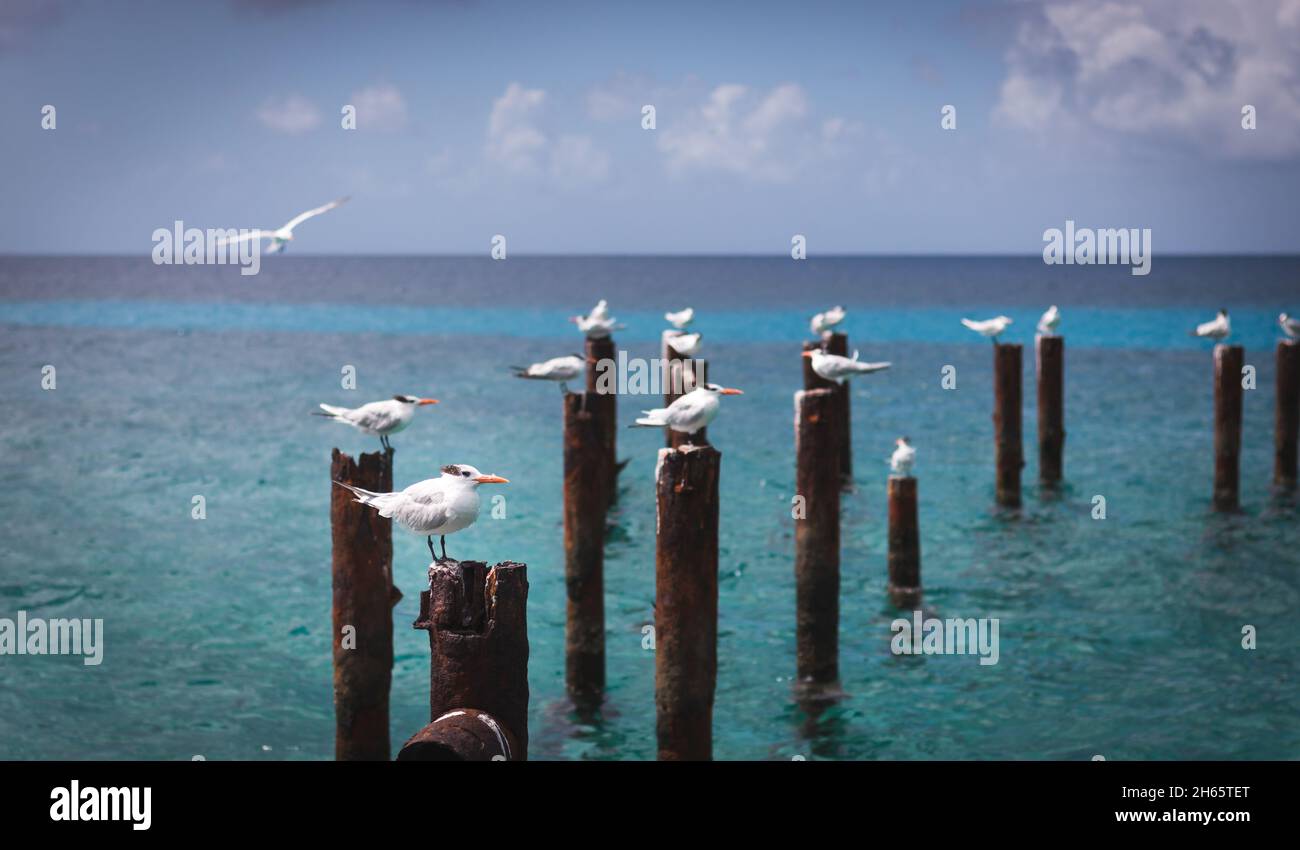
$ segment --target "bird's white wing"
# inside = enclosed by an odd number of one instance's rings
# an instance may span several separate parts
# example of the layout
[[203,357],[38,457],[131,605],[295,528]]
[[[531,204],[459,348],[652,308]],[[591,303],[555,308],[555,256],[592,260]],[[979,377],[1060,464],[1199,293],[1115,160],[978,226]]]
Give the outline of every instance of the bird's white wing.
[[393,512],[393,517],[406,526],[416,528],[425,533],[436,533],[457,515],[442,488],[436,486],[437,478],[427,482],[420,482],[409,487],[404,491],[405,499]]
[[264,231],[259,229],[255,229],[239,235],[239,236],[233,239],[229,239],[221,238],[217,240],[217,246],[223,246],[229,244],[237,244],[254,239],[269,238],[273,238],[273,233],[269,231]]
[[285,224],[283,229],[290,230],[310,218],[322,214],[339,206],[348,201],[350,197],[343,197],[316,208],[307,211],[300,214]]
[[400,422],[394,403],[386,402],[372,402],[352,411],[345,417],[357,427],[383,433]]
[[686,426],[694,424],[701,419],[708,416],[710,407],[717,404],[716,399],[706,394],[700,394],[693,392],[681,397],[672,403],[666,410],[665,418],[669,425]]

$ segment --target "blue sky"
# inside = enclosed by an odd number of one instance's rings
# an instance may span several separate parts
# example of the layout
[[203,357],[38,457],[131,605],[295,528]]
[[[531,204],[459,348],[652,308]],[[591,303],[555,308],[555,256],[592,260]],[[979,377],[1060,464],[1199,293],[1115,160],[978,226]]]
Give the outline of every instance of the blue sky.
[[[155,227],[275,227],[304,209],[350,193],[351,204],[302,226],[294,253],[487,253],[492,235],[506,234],[511,253],[786,253],[796,232],[814,253],[1038,253],[1048,227],[1150,227],[1155,252],[1295,252],[1300,163],[1300,0],[797,3],[651,3],[368,2],[214,0],[186,3],[7,0],[0,10],[1,253],[148,253]],[[357,106],[357,130],[339,126],[344,104]],[[1256,106],[1257,130],[1241,129],[1242,105]],[[656,106],[656,129],[641,129],[642,105]],[[956,107],[956,130],[939,126],[944,104]],[[57,129],[40,128],[45,104],[57,108]]]

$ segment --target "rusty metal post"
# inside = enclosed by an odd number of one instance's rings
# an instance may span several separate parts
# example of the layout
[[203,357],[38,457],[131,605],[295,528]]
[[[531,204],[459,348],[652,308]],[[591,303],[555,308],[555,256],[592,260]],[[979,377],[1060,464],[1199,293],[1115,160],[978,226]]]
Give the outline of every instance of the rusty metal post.
[[1052,486],[1060,483],[1063,476],[1063,446],[1066,435],[1063,419],[1063,387],[1064,341],[1060,336],[1039,334],[1036,338],[1038,438],[1039,448],[1039,479],[1042,484]]
[[617,476],[621,467],[616,461],[617,399],[617,387],[611,387],[605,394],[597,391],[599,371],[595,366],[602,361],[616,362],[616,346],[611,336],[601,339],[587,338],[585,352],[587,361],[586,378],[586,408],[594,413],[601,428],[601,443],[606,461],[603,484],[607,508],[617,501]]
[[[332,538],[332,610],[335,714],[336,718],[335,754],[337,760],[388,760],[391,756],[389,734],[389,698],[393,660],[392,608],[401,597],[392,582],[392,553],[391,520],[380,517],[376,511],[356,502],[349,491],[331,483],[330,513]],[[334,448],[331,461],[331,479],[380,493],[392,491],[392,452],[361,454],[358,462]]]
[[1297,485],[1297,437],[1300,430],[1300,341],[1291,340],[1278,342],[1276,357],[1275,459],[1273,480],[1277,487],[1284,490],[1294,490]]
[[421,592],[419,617],[412,626],[429,631],[431,655],[430,697],[431,719],[435,725],[450,711],[473,709],[494,718],[512,741],[510,760],[526,760],[528,751],[528,647],[526,607],[528,588],[525,564],[503,561],[490,569],[480,561],[447,562],[429,566],[429,590]]
[[810,700],[838,693],[838,632],[840,581],[840,515],[839,412],[834,388],[798,391],[795,395],[796,492],[803,502],[795,508],[795,564],[797,657],[796,694]]
[[[837,405],[840,409],[837,414],[838,422],[836,428],[839,433],[840,453],[839,465],[842,483],[848,487],[852,481],[852,438],[850,403],[850,390],[848,381],[836,382],[821,378],[812,369],[811,358],[803,359],[804,390],[831,388],[836,390],[838,395]],[[804,342],[803,351],[823,349],[828,353],[843,356],[849,356],[847,335],[835,331],[823,342]]]
[[917,482],[916,478],[893,475],[888,478],[888,572],[889,580],[888,591],[892,604],[900,608],[918,608],[922,598],[921,573],[921,560],[917,503]]
[[1018,344],[994,344],[994,415],[996,483],[996,502],[1003,507],[1019,507],[1021,503],[1021,470],[1024,465],[1022,439],[1022,346]]
[[606,480],[605,466],[608,456],[601,450],[602,424],[596,411],[584,409],[584,394],[567,393],[564,397],[564,518],[565,576],[567,599],[566,639],[566,686],[577,704],[599,704],[605,685],[605,623],[603,589],[603,551],[607,502],[600,482]]
[[720,453],[710,445],[659,450],[656,474],[657,510],[656,558],[655,671],[656,730],[659,760],[708,760],[712,758],[712,715],[717,669],[718,536]]
[[1239,345],[1228,345],[1220,343],[1214,347],[1215,470],[1213,503],[1216,511],[1232,512],[1239,508],[1239,457],[1240,453],[1243,393],[1242,380],[1242,369],[1244,361],[1244,348]]

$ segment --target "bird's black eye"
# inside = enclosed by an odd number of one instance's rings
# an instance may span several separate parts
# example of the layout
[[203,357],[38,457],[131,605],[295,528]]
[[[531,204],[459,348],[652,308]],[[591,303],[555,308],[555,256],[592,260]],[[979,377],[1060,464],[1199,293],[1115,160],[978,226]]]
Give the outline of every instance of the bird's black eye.
[[462,471],[462,476],[467,477],[471,476],[469,475],[471,474],[467,471]]

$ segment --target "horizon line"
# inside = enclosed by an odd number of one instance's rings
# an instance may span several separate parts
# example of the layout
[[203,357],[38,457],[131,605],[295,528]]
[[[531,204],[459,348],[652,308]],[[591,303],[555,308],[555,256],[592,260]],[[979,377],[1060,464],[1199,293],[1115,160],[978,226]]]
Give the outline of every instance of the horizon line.
[[[792,260],[788,253],[667,252],[657,253],[617,252],[519,252],[504,258],[539,259],[768,259]],[[1042,259],[1042,253],[976,252],[895,253],[875,252],[851,253],[847,252],[828,252],[808,256],[801,261],[820,259]],[[394,252],[362,252],[330,253],[295,251],[284,257],[324,259],[353,258],[387,259],[393,258],[450,259],[481,258],[496,261],[488,252],[440,252],[418,253]],[[64,252],[38,252],[28,253],[0,252],[0,259],[49,259],[82,258],[90,259],[121,258],[151,259],[151,252],[140,253]],[[1252,251],[1192,252],[1162,253],[1163,258],[1207,259],[1212,258],[1300,258],[1300,251]]]

